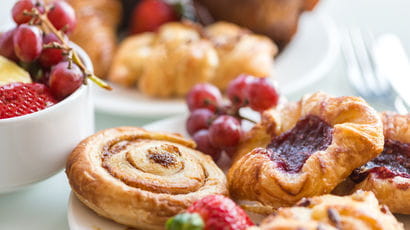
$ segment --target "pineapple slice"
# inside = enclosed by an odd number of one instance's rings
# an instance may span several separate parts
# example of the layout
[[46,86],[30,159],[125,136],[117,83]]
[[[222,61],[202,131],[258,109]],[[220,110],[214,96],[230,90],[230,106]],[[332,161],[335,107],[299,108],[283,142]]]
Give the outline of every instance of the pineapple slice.
[[2,56],[0,56],[0,86],[15,82],[31,83],[32,81],[29,73],[20,67],[15,63]]

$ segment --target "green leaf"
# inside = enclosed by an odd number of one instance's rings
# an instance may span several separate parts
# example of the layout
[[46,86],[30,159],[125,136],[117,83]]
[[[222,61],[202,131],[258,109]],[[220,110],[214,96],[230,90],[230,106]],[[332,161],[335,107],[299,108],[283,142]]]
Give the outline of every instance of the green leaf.
[[170,218],[166,223],[166,229],[169,230],[203,230],[204,226],[204,223],[200,215],[196,213],[183,213]]

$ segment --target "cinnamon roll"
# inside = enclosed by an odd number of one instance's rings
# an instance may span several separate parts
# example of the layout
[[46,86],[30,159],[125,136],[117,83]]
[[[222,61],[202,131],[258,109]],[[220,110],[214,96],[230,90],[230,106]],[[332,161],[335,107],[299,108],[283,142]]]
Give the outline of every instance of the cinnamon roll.
[[87,138],[76,147],[68,158],[66,173],[74,194],[86,205],[100,215],[125,225],[143,229],[162,229],[167,219],[183,211],[196,200],[210,194],[218,194],[227,195],[226,181],[225,176],[210,157],[193,149],[195,144],[177,135],[164,133],[150,132],[140,128],[130,127],[121,127],[101,131]]
[[240,148],[233,164],[228,173],[228,184],[231,196],[239,202],[246,209],[259,213],[271,213],[273,209],[294,204],[303,197],[309,197],[329,193],[356,168],[378,155],[383,150],[383,137],[382,122],[376,111],[360,98],[354,97],[333,97],[321,92],[306,96],[296,103],[287,103],[275,109],[265,112],[261,123],[256,125]]
[[401,115],[391,112],[386,112],[381,114],[384,126],[384,132],[385,140],[383,153],[373,159],[360,168],[354,171],[350,178],[357,183],[355,190],[360,189],[373,191],[380,202],[388,206],[393,213],[410,214],[410,114],[405,115]]
[[397,221],[386,206],[379,204],[374,194],[370,192],[359,191],[350,196],[341,197],[332,195],[326,195],[310,198],[302,199],[295,207],[289,208],[280,208],[276,214],[265,219],[259,227],[255,227],[247,230],[297,230],[301,229],[310,230],[316,230],[320,229],[327,230],[334,230],[338,229],[349,230],[403,230],[403,225]]

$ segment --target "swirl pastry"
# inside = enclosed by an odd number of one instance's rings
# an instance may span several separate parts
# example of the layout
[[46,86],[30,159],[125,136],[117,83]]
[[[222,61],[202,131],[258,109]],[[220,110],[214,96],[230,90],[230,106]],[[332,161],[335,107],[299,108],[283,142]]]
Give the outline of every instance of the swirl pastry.
[[227,195],[226,181],[225,176],[209,156],[203,154],[193,149],[194,143],[176,135],[162,133],[148,132],[141,128],[127,127],[109,129],[96,133],[83,141],[74,149],[67,162],[66,173],[73,191],[78,198],[86,205],[100,215],[129,226],[144,229],[162,229],[167,219],[183,211],[196,200],[210,194],[218,194]]
[[204,28],[192,23],[186,23],[173,22],[162,25],[156,33],[145,33],[129,37],[121,43],[115,55],[109,74],[109,80],[125,87],[132,87],[137,85],[140,91],[148,96],[161,97],[184,96],[196,83],[209,82],[216,85],[222,89],[226,88],[227,84],[239,74],[245,73],[261,77],[271,76],[273,69],[273,57],[276,53],[276,47],[269,38],[253,34],[233,24],[220,22]]
[[380,202],[388,206],[393,213],[410,214],[410,114],[406,115],[401,115],[390,112],[386,112],[381,115],[383,120],[385,141],[383,153],[367,163],[352,174],[351,179],[358,184],[354,188],[373,191]]
[[238,155],[228,173],[228,183],[231,196],[249,210],[260,213],[269,213],[273,209],[284,206],[290,206],[302,198],[328,193],[347,177],[358,165],[362,165],[379,154],[383,147],[383,137],[382,122],[376,111],[369,106],[364,100],[356,97],[332,97],[320,92],[303,98],[298,103],[289,103],[270,111],[265,112],[261,123],[251,130],[247,140],[240,147]]
[[280,208],[276,214],[265,219],[261,224],[259,228],[255,227],[247,230],[297,230],[301,229],[308,230],[335,230],[339,229],[348,230],[404,230],[403,225],[397,221],[386,206],[380,206],[374,194],[370,192],[358,191],[350,196],[341,197],[332,195],[326,195],[303,199],[294,207],[288,208]]

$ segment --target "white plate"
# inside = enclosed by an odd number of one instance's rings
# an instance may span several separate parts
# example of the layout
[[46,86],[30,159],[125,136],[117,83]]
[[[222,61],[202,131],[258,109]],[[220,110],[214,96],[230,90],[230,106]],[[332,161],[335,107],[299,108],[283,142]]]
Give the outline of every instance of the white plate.
[[[128,228],[124,226],[102,217],[98,215],[91,210],[80,202],[72,192],[71,192],[68,204],[68,209],[67,213],[69,226],[71,230],[123,230]],[[174,132],[179,133],[187,137],[189,136],[185,130],[185,121],[186,117],[182,116],[171,118],[152,123],[143,127],[148,130],[155,131],[161,131]]]
[[[112,221],[105,218],[99,216],[83,204],[77,199],[73,193],[71,193],[68,205],[68,222],[71,230],[93,230],[97,229],[102,230],[122,230],[127,229],[127,227],[116,223]],[[164,131],[171,132],[180,133],[185,136],[189,136],[188,135],[185,130],[185,121],[186,117],[182,116],[171,118],[152,123],[144,127],[152,131]],[[410,229],[410,216],[398,215],[398,219],[405,224],[405,229]]]
[[[332,65],[338,55],[339,48],[338,35],[331,19],[315,12],[311,12],[303,15],[300,21],[299,29],[292,41],[280,55],[277,59],[275,65],[276,72],[275,76],[282,93],[287,94],[291,94],[313,83],[324,76]],[[95,103],[96,109],[102,112],[113,114],[133,116],[160,116],[162,117],[184,113],[187,110],[183,99],[156,99],[145,96],[134,89],[128,89],[114,85],[114,92],[108,92],[95,87]]]
[[[338,36],[333,21],[328,17],[315,12],[310,12],[303,15],[300,22],[298,31],[292,41],[280,55],[276,60],[275,68],[276,70],[276,78],[282,94],[291,94],[313,83],[325,75],[338,55],[339,47]],[[113,85],[114,91],[110,92],[102,90],[97,87],[93,87],[94,98],[95,106],[98,111],[117,115],[140,116],[149,116],[164,117],[183,113],[187,110],[183,99],[156,99],[148,97],[138,92],[134,89],[126,89],[122,87]],[[0,9],[1,20],[0,25],[0,31],[13,27],[14,25],[11,18],[10,10],[13,5],[15,0],[5,0]]]

